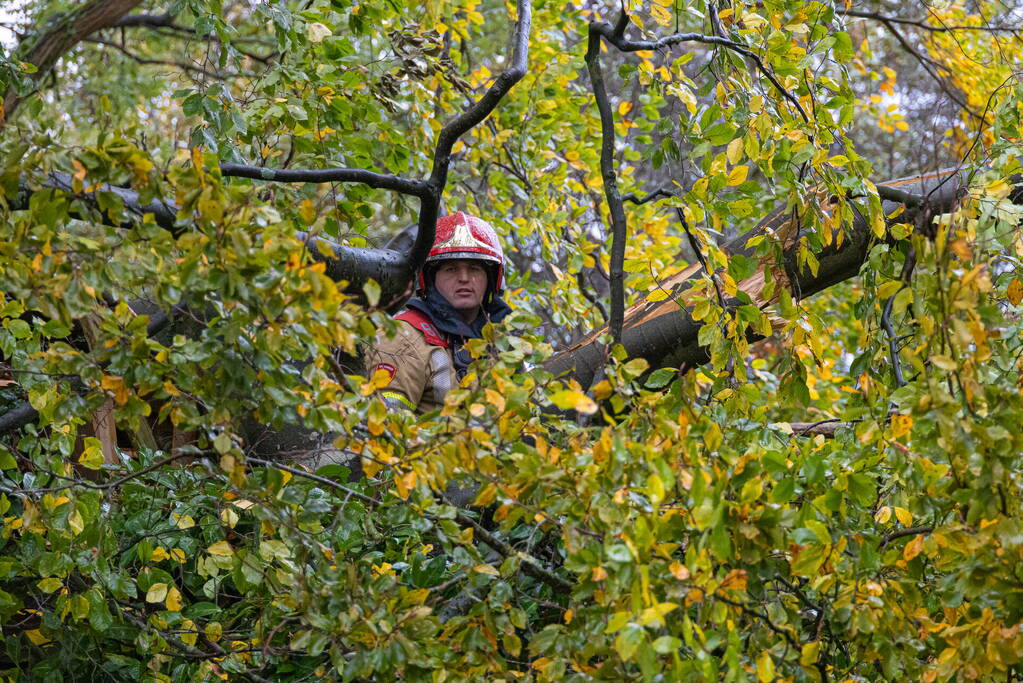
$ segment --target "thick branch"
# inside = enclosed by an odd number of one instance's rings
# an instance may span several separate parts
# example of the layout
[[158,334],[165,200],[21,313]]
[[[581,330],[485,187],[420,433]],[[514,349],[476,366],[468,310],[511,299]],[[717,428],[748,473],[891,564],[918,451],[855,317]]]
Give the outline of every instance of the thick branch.
[[337,168],[327,169],[277,169],[239,164],[227,163],[219,165],[223,177],[239,177],[265,181],[292,183],[323,183],[340,182],[364,184],[375,189],[383,189],[390,190],[424,199],[433,194],[433,188],[425,181],[405,178],[389,174],[383,174],[362,169]]
[[[19,60],[33,64],[38,70],[29,77],[37,83],[52,69],[60,57],[85,38],[95,32],[113,25],[142,1],[140,0],[91,0],[76,9],[56,15],[50,19],[37,35],[22,43],[16,54]],[[4,93],[3,116],[0,120],[0,128],[9,120],[23,99],[12,86]]]
[[620,343],[625,307],[624,282],[624,258],[627,235],[627,224],[623,205],[618,188],[613,156],[615,139],[614,122],[600,63],[601,35],[596,24],[590,23],[588,47],[585,59],[601,121],[601,170],[605,194],[611,216],[612,240],[610,259],[610,308],[609,327],[614,343]]
[[516,83],[524,77],[528,69],[528,46],[531,29],[531,0],[517,0],[517,19],[510,67],[498,76],[490,88],[475,104],[446,124],[439,134],[435,150],[433,168],[428,182],[436,194],[432,205],[424,205],[420,212],[418,232],[409,257],[416,270],[425,261],[433,242],[441,192],[446,184],[450,161],[451,150],[458,139],[489,116],[497,105]]
[[[749,245],[750,240],[782,240],[783,257],[780,263],[761,258],[760,274],[744,287],[748,297],[764,308],[771,302],[760,300],[756,282],[762,283],[768,272],[772,273],[778,287],[785,286],[797,301],[857,274],[875,238],[865,217],[857,213],[852,222],[844,226],[844,238],[840,245],[836,242],[818,253],[819,269],[814,273],[798,265],[799,244],[790,211],[780,208],[771,213],[754,229],[724,246],[726,252],[756,258],[756,248]],[[695,367],[709,360],[708,351],[698,343],[698,333],[704,322],[692,319],[685,294],[693,283],[708,276],[703,267],[696,265],[661,282],[660,287],[671,292],[671,297],[655,302],[640,301],[626,310],[621,341],[628,356],[645,358],[654,367]],[[907,206],[897,220],[913,222],[923,211],[934,216],[953,210],[965,191],[968,180],[957,168],[891,182],[886,185],[911,197],[926,197],[926,202],[918,206]],[[603,363],[603,347],[598,340],[608,329],[603,328],[588,335],[577,344],[552,358],[545,367],[556,375],[567,374],[587,387]],[[724,302],[727,313],[747,302],[733,296]],[[885,215],[889,215],[900,205],[892,201],[883,201],[882,206]],[[1017,203],[1023,203],[1023,190],[1017,189],[1010,198]]]

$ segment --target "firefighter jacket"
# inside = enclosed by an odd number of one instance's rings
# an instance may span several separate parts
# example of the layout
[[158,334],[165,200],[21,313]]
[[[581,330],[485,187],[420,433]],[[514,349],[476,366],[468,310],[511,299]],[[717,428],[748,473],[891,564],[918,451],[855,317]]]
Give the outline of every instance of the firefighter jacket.
[[483,325],[488,322],[499,322],[512,310],[498,297],[493,297],[473,324],[466,324],[436,290],[431,289],[425,299],[414,298],[408,302],[408,310],[394,317],[400,322],[397,333],[391,338],[383,337],[367,354],[365,367],[370,377],[381,369],[390,375],[390,382],[379,392],[390,408],[402,407],[422,414],[441,408],[446,394],[466,372],[470,361],[469,353],[462,347],[466,339],[481,337]]

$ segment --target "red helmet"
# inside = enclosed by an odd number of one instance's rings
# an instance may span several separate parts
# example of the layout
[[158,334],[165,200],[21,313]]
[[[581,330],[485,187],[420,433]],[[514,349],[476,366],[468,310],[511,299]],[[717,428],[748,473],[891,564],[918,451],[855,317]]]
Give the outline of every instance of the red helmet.
[[427,265],[448,259],[469,259],[482,260],[495,264],[495,289],[497,294],[501,293],[503,285],[504,256],[497,234],[491,225],[481,219],[462,212],[458,212],[437,219],[435,240],[419,276],[418,283],[420,292],[425,292],[426,288],[425,270]]

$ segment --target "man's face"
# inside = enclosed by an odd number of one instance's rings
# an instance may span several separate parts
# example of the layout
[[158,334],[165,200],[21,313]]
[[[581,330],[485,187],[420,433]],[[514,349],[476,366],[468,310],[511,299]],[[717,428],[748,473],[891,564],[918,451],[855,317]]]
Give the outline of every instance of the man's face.
[[437,290],[461,315],[466,321],[471,322],[477,315],[486,292],[487,284],[487,273],[482,261],[467,259],[452,259],[442,261],[437,268],[434,281]]

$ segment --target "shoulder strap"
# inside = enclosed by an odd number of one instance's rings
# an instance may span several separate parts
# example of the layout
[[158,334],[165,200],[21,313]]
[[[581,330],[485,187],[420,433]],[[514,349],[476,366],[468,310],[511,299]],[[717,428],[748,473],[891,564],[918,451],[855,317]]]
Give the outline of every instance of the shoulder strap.
[[408,310],[394,317],[395,319],[407,322],[422,333],[425,339],[429,344],[446,348],[450,345],[447,339],[442,336],[436,329],[427,315],[417,310]]

